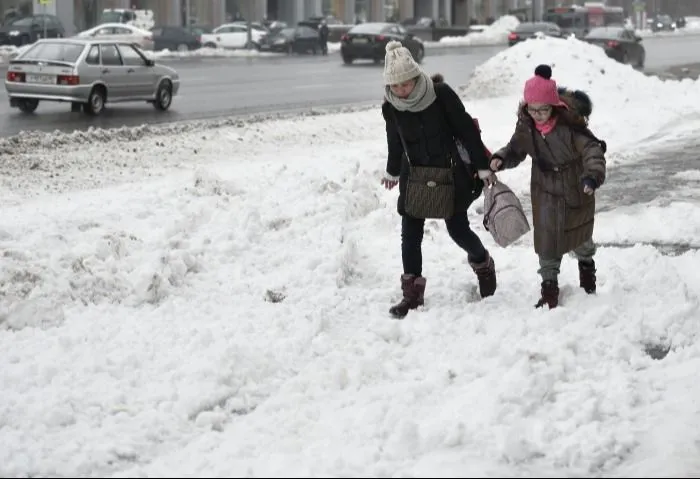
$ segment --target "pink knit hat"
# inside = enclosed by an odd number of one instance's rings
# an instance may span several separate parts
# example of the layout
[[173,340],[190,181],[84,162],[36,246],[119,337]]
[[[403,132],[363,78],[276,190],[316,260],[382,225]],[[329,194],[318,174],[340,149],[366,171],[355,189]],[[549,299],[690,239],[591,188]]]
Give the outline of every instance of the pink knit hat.
[[526,81],[524,89],[524,99],[527,104],[536,103],[547,104],[555,106],[565,106],[559,97],[557,90],[557,85],[555,81],[551,79],[552,73],[551,67],[547,65],[539,65],[535,70],[535,76]]

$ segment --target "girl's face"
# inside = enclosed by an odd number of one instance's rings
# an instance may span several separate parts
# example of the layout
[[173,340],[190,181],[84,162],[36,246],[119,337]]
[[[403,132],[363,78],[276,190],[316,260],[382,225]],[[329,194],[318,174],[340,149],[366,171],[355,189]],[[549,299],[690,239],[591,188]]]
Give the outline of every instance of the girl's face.
[[404,82],[397,84],[393,84],[389,86],[393,94],[400,98],[406,98],[410,95],[414,88],[416,83],[415,79],[411,79]]
[[537,103],[531,103],[527,105],[527,110],[530,115],[536,123],[541,124],[546,122],[550,119],[552,112],[552,106],[547,104]]

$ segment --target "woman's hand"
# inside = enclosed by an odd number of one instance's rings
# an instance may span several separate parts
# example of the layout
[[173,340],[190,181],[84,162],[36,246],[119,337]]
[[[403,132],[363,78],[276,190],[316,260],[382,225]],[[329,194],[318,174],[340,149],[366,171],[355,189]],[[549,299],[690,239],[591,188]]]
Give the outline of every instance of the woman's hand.
[[399,176],[395,177],[388,174],[385,174],[383,178],[381,179],[381,183],[387,190],[391,190],[392,189],[397,185],[399,181]]
[[499,171],[503,164],[503,161],[499,158],[492,158],[492,159],[489,166],[492,171]]

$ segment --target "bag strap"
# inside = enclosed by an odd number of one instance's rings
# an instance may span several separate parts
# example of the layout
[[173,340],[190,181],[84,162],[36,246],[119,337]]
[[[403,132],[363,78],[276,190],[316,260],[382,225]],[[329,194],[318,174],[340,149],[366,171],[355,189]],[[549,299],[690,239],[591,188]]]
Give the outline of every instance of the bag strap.
[[399,135],[406,158],[410,166],[412,164],[408,153],[408,149],[400,126],[398,120],[394,107],[390,105],[390,108],[393,118],[396,129]]

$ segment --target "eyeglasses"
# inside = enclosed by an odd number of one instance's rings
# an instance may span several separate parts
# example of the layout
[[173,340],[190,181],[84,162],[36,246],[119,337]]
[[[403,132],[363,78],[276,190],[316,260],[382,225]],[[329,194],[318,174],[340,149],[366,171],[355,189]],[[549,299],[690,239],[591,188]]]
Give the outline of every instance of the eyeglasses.
[[552,106],[550,105],[546,105],[538,108],[536,108],[529,106],[527,107],[527,111],[532,115],[541,114],[543,115],[551,112],[552,110]]

